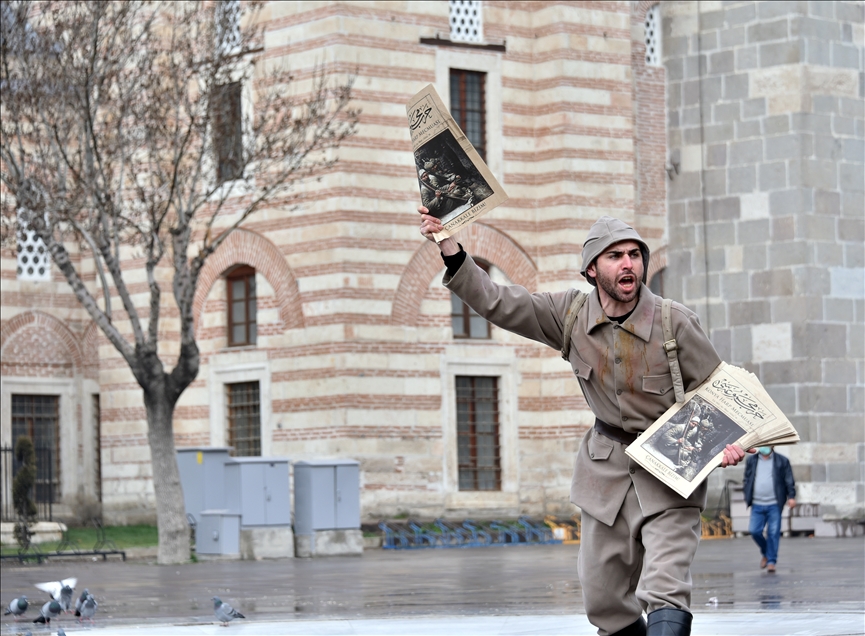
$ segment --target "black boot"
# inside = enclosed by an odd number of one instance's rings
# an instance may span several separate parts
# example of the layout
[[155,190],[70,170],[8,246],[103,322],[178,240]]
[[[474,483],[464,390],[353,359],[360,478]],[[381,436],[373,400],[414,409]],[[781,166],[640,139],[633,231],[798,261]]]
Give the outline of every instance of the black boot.
[[690,636],[691,632],[692,615],[688,612],[683,610],[671,608],[661,608],[648,614],[647,636]]
[[611,635],[613,636],[646,636],[647,632],[646,622],[641,615],[635,622],[620,630]]

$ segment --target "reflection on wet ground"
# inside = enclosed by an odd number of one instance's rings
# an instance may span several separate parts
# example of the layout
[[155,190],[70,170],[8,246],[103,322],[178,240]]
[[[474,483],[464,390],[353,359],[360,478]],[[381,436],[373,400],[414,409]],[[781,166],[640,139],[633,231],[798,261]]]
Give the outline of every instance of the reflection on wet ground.
[[797,611],[813,610],[834,611],[865,611],[865,542],[862,538],[840,539],[782,538],[777,573],[771,574],[758,568],[759,551],[748,537],[742,539],[706,541],[701,544],[692,572],[694,581],[693,608],[698,612],[700,601],[707,608],[746,610],[751,609]]
[[[369,550],[362,556],[251,562],[215,561],[179,566],[159,566],[138,562],[59,562],[23,566],[4,563],[1,589],[3,605],[20,594],[27,594],[35,608],[27,614],[35,618],[41,593],[32,584],[76,575],[79,591],[87,586],[100,603],[97,620],[103,624],[150,624],[170,621],[194,623],[212,621],[210,597],[217,595],[245,613],[262,620],[306,620],[316,618],[376,618],[416,616],[561,615],[584,613],[576,568],[578,546],[525,546],[504,548],[399,551]],[[694,583],[692,608],[696,612],[764,610],[846,612],[865,611],[865,539],[782,538],[777,574],[769,574],[758,568],[759,553],[750,538],[703,541],[692,570]],[[73,619],[64,617],[59,624],[72,623]],[[11,623],[4,620],[3,629],[7,631]]]

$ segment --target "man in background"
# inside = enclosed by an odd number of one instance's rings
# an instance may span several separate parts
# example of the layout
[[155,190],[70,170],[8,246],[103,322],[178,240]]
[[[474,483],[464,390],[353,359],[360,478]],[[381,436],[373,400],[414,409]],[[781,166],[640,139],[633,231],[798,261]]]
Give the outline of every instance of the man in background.
[[771,573],[775,573],[781,532],[781,520],[782,510],[785,503],[792,509],[795,505],[795,483],[790,463],[787,458],[774,452],[773,447],[767,446],[758,448],[758,453],[747,458],[744,481],[744,494],[747,505],[751,507],[751,514],[749,532],[760,549],[762,557],[759,566]]

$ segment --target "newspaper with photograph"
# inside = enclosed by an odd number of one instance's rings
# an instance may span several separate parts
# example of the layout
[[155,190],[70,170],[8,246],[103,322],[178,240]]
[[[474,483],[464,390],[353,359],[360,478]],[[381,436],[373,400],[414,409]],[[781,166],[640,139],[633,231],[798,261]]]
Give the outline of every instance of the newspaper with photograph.
[[696,389],[686,394],[684,402],[675,404],[633,442],[626,448],[626,454],[683,497],[688,497],[722,461],[725,445],[734,443],[746,450],[758,446],[790,444],[798,442],[799,437],[793,426],[765,390],[755,375],[744,369],[722,362],[708,379]]
[[440,219],[444,227],[442,232],[434,235],[436,242],[440,242],[507,200],[508,196],[444,105],[433,85],[429,84],[411,98],[406,107],[422,203],[432,215]]

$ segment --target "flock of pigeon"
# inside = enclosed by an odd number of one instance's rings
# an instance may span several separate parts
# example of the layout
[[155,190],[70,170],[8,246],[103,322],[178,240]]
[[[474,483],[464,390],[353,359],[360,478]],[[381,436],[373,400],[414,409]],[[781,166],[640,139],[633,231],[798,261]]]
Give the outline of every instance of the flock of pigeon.
[[[68,613],[71,609],[75,586],[77,582],[77,578],[68,578],[64,580],[35,584],[35,587],[48,593],[52,598],[41,607],[40,614],[33,622],[47,625],[62,613]],[[80,624],[84,620],[88,620],[92,623],[98,605],[93,595],[85,588],[81,595],[76,600],[74,614]],[[214,614],[222,626],[227,626],[234,618],[245,618],[245,616],[217,597],[213,597],[214,607]],[[4,616],[12,615],[17,622],[29,608],[29,603],[27,597],[23,595],[12,600],[4,611]],[[57,636],[65,636],[63,629],[59,627]]]
[[[51,598],[41,607],[39,616],[32,622],[36,623],[50,624],[52,618],[56,618],[62,613],[67,613],[72,609],[74,589],[77,582],[75,577],[62,580],[35,584],[37,588],[48,593]],[[74,613],[79,623],[83,620],[88,620],[92,623],[98,604],[87,588],[82,593],[74,602]],[[29,606],[27,596],[22,596],[11,601],[5,610],[4,615],[13,615],[16,621],[25,613]]]

